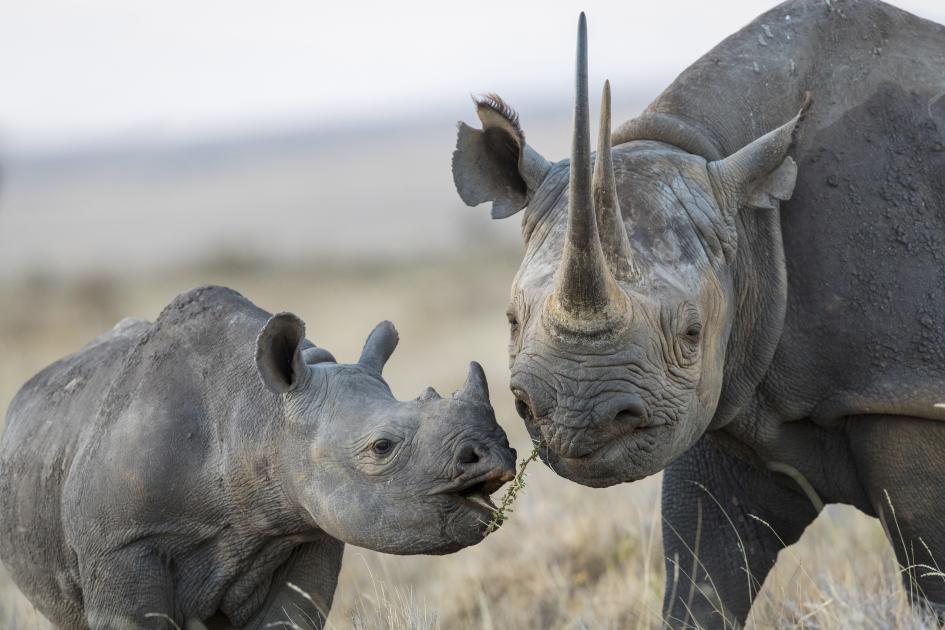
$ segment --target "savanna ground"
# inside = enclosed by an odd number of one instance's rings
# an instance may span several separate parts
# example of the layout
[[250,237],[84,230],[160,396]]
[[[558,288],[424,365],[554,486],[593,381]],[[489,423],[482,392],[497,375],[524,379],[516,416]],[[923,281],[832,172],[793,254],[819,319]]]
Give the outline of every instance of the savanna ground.
[[[127,314],[153,319],[174,295],[191,286],[213,282],[233,287],[269,311],[292,310],[304,318],[312,340],[331,349],[341,360],[354,361],[366,334],[379,319],[392,319],[401,331],[401,344],[385,371],[396,396],[412,399],[428,384],[445,393],[461,385],[469,359],[482,361],[488,375],[497,414],[521,455],[531,449],[507,390],[506,323],[503,314],[518,252],[498,251],[477,256],[354,266],[321,262],[277,266],[233,257],[183,271],[134,276],[100,276],[66,279],[36,274],[0,284],[0,403],[3,409],[23,381],[54,359],[75,350]],[[659,534],[659,477],[604,490],[584,488],[555,476],[539,462],[529,467],[527,485],[509,521],[481,545],[446,557],[393,557],[348,546],[329,624],[333,629],[520,628],[659,628],[664,572]],[[895,560],[878,523],[847,507],[828,508],[797,544],[782,552],[777,567],[762,588],[748,626],[754,628],[932,628],[937,626],[909,608]],[[4,575],[0,579],[0,624],[5,628],[48,628]]]

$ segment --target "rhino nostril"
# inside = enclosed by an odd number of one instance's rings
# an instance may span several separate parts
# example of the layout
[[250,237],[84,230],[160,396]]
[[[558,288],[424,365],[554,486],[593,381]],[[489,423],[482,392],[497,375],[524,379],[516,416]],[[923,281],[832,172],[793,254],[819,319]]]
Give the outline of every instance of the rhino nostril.
[[646,407],[642,400],[634,400],[625,403],[623,407],[615,416],[614,420],[619,423],[624,422],[633,422],[638,423],[646,417]]
[[480,453],[478,449],[472,446],[467,445],[462,447],[457,454],[457,461],[462,464],[473,464],[480,461]]
[[515,406],[516,410],[519,415],[523,420],[528,419],[530,414],[528,405],[523,400],[516,398],[515,402]]
[[531,407],[525,396],[522,392],[513,390],[513,392],[515,399],[515,408],[520,417],[524,420],[528,420],[532,415]]

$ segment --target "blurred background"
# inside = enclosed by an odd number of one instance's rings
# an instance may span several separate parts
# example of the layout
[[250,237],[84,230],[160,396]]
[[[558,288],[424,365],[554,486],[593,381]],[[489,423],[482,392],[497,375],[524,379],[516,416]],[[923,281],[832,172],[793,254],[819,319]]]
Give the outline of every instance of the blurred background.
[[[458,119],[477,123],[469,95],[495,90],[518,110],[529,142],[552,161],[568,152],[575,24],[580,9],[588,12],[592,96],[608,77],[614,88],[615,125],[638,112],[687,65],[773,4],[756,0],[629,2],[302,2],[88,0],[76,2],[0,1],[0,410],[29,376],[129,315],[153,319],[174,294],[210,281],[231,286],[270,311],[292,310],[307,321],[311,339],[350,362],[374,323],[389,318],[400,328],[402,343],[385,374],[400,398],[414,397],[428,384],[443,391],[460,386],[468,360],[479,359],[487,369],[498,414],[521,454],[531,450],[507,390],[505,309],[510,283],[521,256],[518,217],[491,222],[487,207],[465,208],[455,193],[449,168]],[[659,627],[663,569],[658,524],[659,478],[600,491],[576,486],[535,465],[512,520],[482,545],[445,558],[394,558],[349,547],[331,621],[335,628],[486,628]],[[908,611],[882,531],[871,520],[843,508],[828,510],[769,579],[751,623],[761,627],[898,627],[921,623]],[[0,578],[0,626],[47,627],[4,576]],[[945,23],[942,0],[898,0],[898,6]]]

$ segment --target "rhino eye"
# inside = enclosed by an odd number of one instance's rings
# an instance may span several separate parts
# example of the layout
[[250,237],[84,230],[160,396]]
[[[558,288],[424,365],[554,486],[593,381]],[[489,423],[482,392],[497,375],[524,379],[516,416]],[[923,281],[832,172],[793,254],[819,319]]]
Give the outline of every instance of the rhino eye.
[[698,323],[692,323],[687,329],[685,333],[686,338],[690,341],[694,343],[698,342],[701,336],[702,326]]
[[388,454],[392,451],[393,447],[393,442],[388,439],[379,439],[372,444],[372,449],[375,454],[383,456]]
[[507,318],[511,328],[512,335],[515,335],[517,332],[519,327],[519,323],[518,319],[514,313],[507,313]]

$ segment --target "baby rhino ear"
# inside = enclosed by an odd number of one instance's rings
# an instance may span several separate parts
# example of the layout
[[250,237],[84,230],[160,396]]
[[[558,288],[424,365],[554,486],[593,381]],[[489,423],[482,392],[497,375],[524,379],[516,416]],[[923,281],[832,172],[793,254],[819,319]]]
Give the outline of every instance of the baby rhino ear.
[[284,312],[272,316],[261,331],[257,339],[255,359],[260,376],[269,389],[280,394],[296,389],[306,381],[308,376],[308,369],[303,358],[303,347],[305,339],[305,323],[294,314]]
[[481,131],[461,122],[452,162],[454,183],[461,198],[468,206],[475,206],[487,201],[493,201],[491,216],[497,219],[511,216],[525,207],[547,174],[551,164],[525,143],[524,134],[519,126],[518,115],[496,95],[487,95],[475,101],[478,115],[483,125]]

